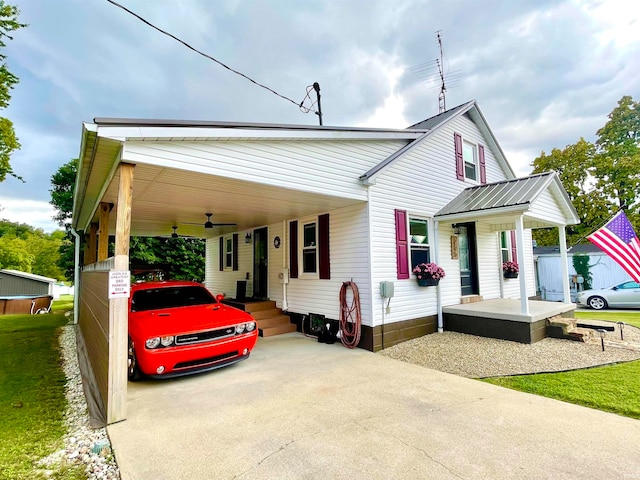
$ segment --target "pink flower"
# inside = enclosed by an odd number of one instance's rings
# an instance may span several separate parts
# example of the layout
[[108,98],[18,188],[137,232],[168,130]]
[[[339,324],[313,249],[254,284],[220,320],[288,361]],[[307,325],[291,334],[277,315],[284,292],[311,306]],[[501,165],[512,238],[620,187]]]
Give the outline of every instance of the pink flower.
[[445,272],[441,267],[434,263],[419,263],[412,271],[416,276],[420,280],[428,278],[432,278],[438,280],[445,277]]

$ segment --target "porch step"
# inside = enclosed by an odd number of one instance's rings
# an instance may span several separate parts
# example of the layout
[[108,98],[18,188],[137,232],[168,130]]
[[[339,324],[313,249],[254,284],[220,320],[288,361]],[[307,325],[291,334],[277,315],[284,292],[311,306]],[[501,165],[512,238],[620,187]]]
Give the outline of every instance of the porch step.
[[479,302],[483,301],[483,297],[480,295],[468,295],[466,296],[462,296],[461,299],[460,303],[462,304],[466,304]]
[[257,312],[268,310],[276,310],[276,301],[256,301],[254,302],[249,302],[244,304],[244,310],[249,313],[253,314]]
[[260,310],[251,312],[251,314],[256,320],[265,319],[276,317],[282,315],[282,310],[278,308],[272,308],[274,309],[264,310]]
[[259,327],[259,336],[268,337],[288,333],[296,332],[296,325],[289,323],[289,317],[284,316],[286,317],[286,323],[282,323],[278,325],[265,328]]
[[562,317],[558,315],[547,319],[546,331],[548,337],[565,339],[583,342],[588,342],[593,336],[593,329],[578,327],[576,319]]

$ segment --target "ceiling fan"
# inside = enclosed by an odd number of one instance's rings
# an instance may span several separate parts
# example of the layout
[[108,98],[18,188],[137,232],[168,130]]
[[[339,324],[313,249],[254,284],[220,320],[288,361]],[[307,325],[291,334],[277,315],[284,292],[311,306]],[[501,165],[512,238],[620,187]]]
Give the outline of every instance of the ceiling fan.
[[[238,224],[234,223],[213,223],[211,220],[213,213],[205,213],[207,220],[204,224],[204,228],[207,229],[211,229],[215,227],[222,226],[234,226]],[[196,225],[202,225],[199,223],[181,222],[185,224]]]

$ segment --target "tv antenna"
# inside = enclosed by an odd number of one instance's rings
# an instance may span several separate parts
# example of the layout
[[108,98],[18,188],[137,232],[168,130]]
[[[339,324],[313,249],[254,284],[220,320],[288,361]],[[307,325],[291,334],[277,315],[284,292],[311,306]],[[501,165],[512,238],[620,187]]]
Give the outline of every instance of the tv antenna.
[[436,31],[436,37],[438,42],[440,54],[440,58],[436,60],[440,77],[441,83],[439,97],[438,96],[439,104],[439,113],[443,113],[446,109],[446,91],[445,76],[443,68],[443,64],[444,54],[443,50],[441,30]]

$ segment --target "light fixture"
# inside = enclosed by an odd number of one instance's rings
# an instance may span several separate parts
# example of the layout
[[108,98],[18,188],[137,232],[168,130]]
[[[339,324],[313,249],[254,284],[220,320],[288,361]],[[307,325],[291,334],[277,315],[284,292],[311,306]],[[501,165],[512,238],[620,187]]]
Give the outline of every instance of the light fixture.
[[250,244],[252,240],[252,238],[251,233],[247,233],[245,236],[245,242],[246,244]]
[[451,225],[452,229],[454,235],[459,235],[460,233],[460,229],[458,225],[457,224],[453,224]]

